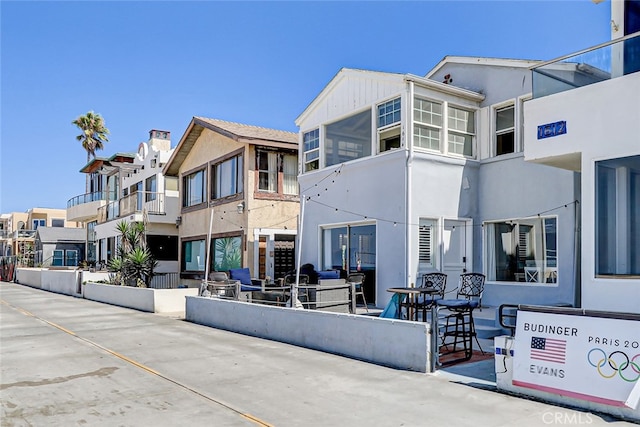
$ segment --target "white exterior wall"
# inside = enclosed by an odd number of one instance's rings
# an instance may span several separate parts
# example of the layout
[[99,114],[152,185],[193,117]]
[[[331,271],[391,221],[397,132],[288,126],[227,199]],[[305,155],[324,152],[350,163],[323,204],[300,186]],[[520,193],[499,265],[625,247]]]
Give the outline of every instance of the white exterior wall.
[[[622,77],[525,102],[525,134],[526,160],[552,162],[554,157],[560,157],[572,153],[581,153],[582,199],[582,307],[587,309],[638,312],[637,302],[640,298],[640,279],[595,278],[595,165],[597,161],[640,154],[640,72]],[[537,141],[537,126],[561,120],[567,121],[567,134]]]

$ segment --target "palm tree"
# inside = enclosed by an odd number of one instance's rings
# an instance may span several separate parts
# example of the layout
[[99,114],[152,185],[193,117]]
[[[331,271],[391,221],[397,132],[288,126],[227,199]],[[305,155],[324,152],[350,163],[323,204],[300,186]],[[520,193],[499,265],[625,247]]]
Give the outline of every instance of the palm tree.
[[[87,153],[87,164],[90,160],[92,154],[95,159],[97,149],[101,151],[104,147],[104,143],[108,142],[108,137],[109,131],[106,127],[103,118],[99,115],[90,110],[86,115],[80,116],[71,123],[78,127],[82,132],[81,134],[76,136],[76,140],[81,142],[83,147]],[[89,174],[87,174],[87,192],[90,192],[89,184],[90,180]]]

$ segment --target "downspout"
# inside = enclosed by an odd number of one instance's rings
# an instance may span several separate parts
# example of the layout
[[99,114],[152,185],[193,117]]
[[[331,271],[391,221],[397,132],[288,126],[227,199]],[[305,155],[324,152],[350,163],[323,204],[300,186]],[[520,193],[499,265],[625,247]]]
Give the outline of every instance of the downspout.
[[411,214],[412,210],[412,173],[413,151],[413,146],[411,138],[413,126],[413,106],[414,82],[409,80],[408,93],[408,98],[407,102],[408,106],[407,111],[405,115],[406,119],[405,135],[405,143],[409,149],[408,152],[405,171],[406,175],[406,192],[405,197],[406,219],[405,230],[406,228],[406,240],[405,251],[406,285],[411,287],[412,281],[411,267],[412,268],[411,256],[412,238],[411,240],[412,228]]
[[582,282],[581,279],[581,208],[579,200],[581,199],[581,174],[575,172],[574,177],[574,258],[574,269],[573,273],[574,277],[574,307],[581,307]]

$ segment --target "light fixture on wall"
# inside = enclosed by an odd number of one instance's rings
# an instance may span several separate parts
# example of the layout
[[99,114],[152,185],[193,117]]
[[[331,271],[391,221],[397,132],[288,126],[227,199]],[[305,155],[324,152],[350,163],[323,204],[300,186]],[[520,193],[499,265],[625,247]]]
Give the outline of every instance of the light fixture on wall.
[[180,226],[182,222],[182,218],[181,216],[177,216],[175,221],[176,227],[179,227]]
[[244,212],[245,206],[245,202],[243,201],[237,205],[237,210],[238,214],[242,214]]

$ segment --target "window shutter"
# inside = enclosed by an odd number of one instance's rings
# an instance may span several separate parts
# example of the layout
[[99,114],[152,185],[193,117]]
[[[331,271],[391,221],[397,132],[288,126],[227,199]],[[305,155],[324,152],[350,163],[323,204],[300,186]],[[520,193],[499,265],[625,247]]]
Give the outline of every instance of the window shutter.
[[433,267],[432,250],[433,234],[433,225],[420,225],[419,230],[419,263],[421,267]]

